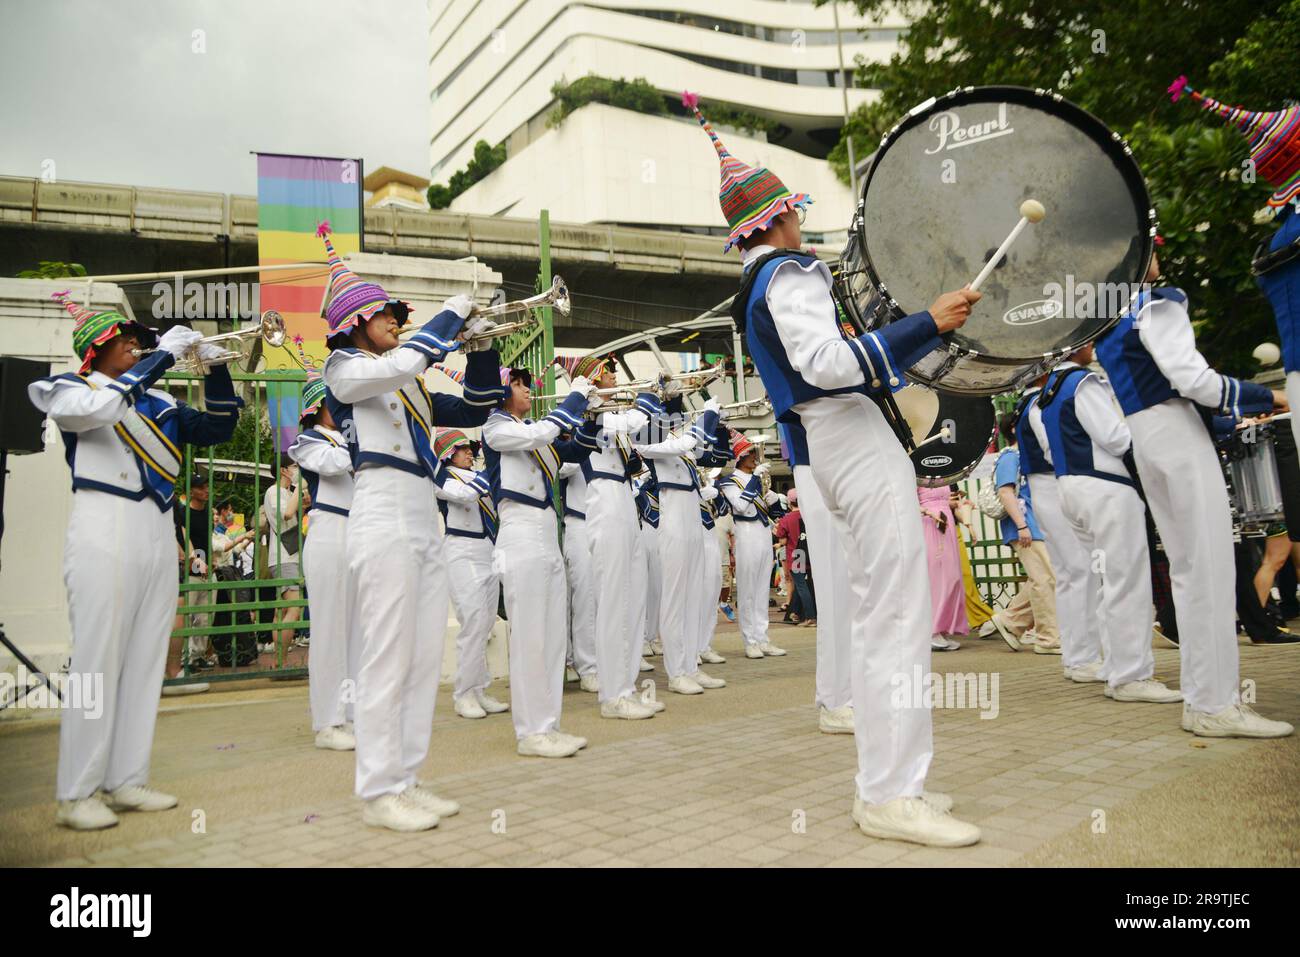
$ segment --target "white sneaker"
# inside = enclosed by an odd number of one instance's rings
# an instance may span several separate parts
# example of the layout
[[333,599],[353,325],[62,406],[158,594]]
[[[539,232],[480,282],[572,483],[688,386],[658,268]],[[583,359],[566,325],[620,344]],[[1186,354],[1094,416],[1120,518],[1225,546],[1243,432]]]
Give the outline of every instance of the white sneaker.
[[331,726],[322,729],[315,734],[315,748],[339,751],[354,751],[356,743],[354,735],[349,733],[344,726]]
[[922,800],[929,805],[935,810],[944,814],[950,812],[953,806],[953,800],[950,795],[943,792],[922,791]]
[[1194,711],[1185,703],[1182,724],[1183,729],[1204,737],[1235,737],[1268,738],[1291,736],[1295,728],[1289,723],[1264,718],[1247,705],[1241,704],[1233,705],[1216,714]]
[[98,796],[93,795],[84,799],[59,801],[56,816],[56,823],[74,830],[95,830],[108,828],[119,824],[118,816],[102,802]]
[[979,827],[956,819],[923,798],[901,797],[881,805],[868,805],[856,797],[853,808],[853,818],[863,833],[876,838],[906,841],[930,846],[945,847],[957,847],[970,845],[980,841]]
[[758,646],[765,656],[777,657],[786,655],[786,651],[776,646],[770,642],[763,642]]
[[1051,642],[1046,639],[1039,638],[1033,645],[1033,650],[1035,654],[1052,655],[1062,655],[1062,649],[1059,641],[1055,642]]
[[642,704],[652,709],[657,714],[666,710],[666,706],[664,702],[655,697],[652,697],[652,692],[647,691],[640,694],[639,699]]
[[819,716],[819,729],[822,733],[833,734],[854,734],[854,713],[852,705],[833,709],[821,708]]
[[396,794],[386,794],[365,803],[362,813],[362,820],[366,825],[385,828],[401,832],[414,832],[428,830],[438,826],[439,820],[437,815],[411,799],[406,792]]
[[487,712],[478,702],[475,696],[468,694],[455,699],[454,708],[456,714],[466,719],[481,719],[487,717]]
[[639,670],[641,673],[654,671],[654,667],[652,663],[647,660],[643,657],[639,664]]
[[207,692],[210,688],[209,683],[188,683],[190,684],[172,685],[164,685],[162,688],[162,696],[185,696]]
[[746,643],[745,648],[746,657],[752,659],[760,659],[764,657],[763,651],[760,645],[754,644]]
[[1105,696],[1114,700],[1124,702],[1172,703],[1184,700],[1181,692],[1170,689],[1160,681],[1153,679],[1143,679],[1135,681],[1127,682],[1116,687],[1107,684],[1104,689]]
[[1017,651],[1021,650],[1021,643],[1001,621],[994,615],[990,622],[996,632],[1013,651]]
[[602,718],[634,720],[648,719],[654,717],[655,711],[642,703],[634,695],[627,695],[612,701],[602,702],[600,706],[600,713]]
[[993,620],[990,620],[981,625],[977,633],[978,639],[985,640],[1000,637],[1000,636]]
[[1035,645],[1043,640],[1033,628],[1028,628],[1019,636],[1018,640],[1022,647],[1029,645]]
[[588,745],[588,740],[584,737],[568,734],[562,731],[557,727],[553,733],[562,741],[574,743],[579,750],[585,749]]
[[436,815],[441,819],[456,815],[460,809],[458,802],[437,796],[432,790],[418,780],[415,784],[405,789],[402,794],[413,802]]
[[104,792],[104,804],[113,811],[127,811],[154,812],[167,810],[177,807],[178,800],[175,796],[144,786],[127,786],[112,792]]
[[704,689],[689,676],[681,676],[673,678],[669,678],[668,687],[670,691],[680,694],[689,695],[702,694]]
[[570,665],[566,666],[565,675],[565,683],[575,682],[580,680],[580,676],[576,670]]
[[726,687],[726,680],[712,677],[700,670],[698,670],[688,677],[703,689],[717,689]]
[[1084,665],[1065,669],[1064,676],[1068,679],[1078,683],[1101,682],[1105,680],[1100,674],[1103,664],[1103,660],[1099,659]]
[[593,672],[580,677],[580,689],[585,692],[594,693],[598,693],[599,687],[597,673]]
[[722,656],[710,647],[706,647],[699,656],[702,663],[713,664],[721,664],[726,663],[726,658]]
[[932,650],[943,652],[960,650],[961,646],[959,642],[942,635],[932,636],[931,643]]
[[576,753],[580,749],[573,740],[563,741],[555,731],[544,734],[528,735],[518,740],[517,753],[522,756],[536,756],[550,758],[561,758],[570,756]]
[[659,639],[655,639],[650,642],[651,655],[656,656],[663,656],[663,642]]
[[511,709],[509,704],[498,700],[486,693],[485,691],[479,690],[475,694],[477,702],[484,711],[489,714],[495,714],[508,712]]

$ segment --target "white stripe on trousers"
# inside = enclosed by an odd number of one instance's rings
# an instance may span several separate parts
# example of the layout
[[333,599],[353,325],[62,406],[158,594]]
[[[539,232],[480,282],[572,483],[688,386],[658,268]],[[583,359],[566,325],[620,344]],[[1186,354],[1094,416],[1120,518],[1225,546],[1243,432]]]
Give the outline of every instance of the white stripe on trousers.
[[366,801],[413,786],[429,748],[447,620],[449,588],[441,528],[428,479],[388,467],[370,467],[359,471],[347,528],[348,563],[357,588],[361,633],[355,727],[356,739],[356,794]]
[[1180,637],[1181,687],[1184,697],[1194,711],[1217,713],[1239,701],[1239,657],[1236,632],[1235,564],[1230,507],[1223,475],[1211,439],[1195,407],[1185,399],[1173,399],[1127,417],[1133,440],[1133,451],[1145,494],[1169,561],[1171,586]]
[[748,647],[768,642],[768,614],[774,556],[772,530],[760,521],[735,520],[734,524],[735,586],[736,611],[743,640]]
[[659,634],[663,643],[665,669],[669,679],[692,674],[697,670],[702,574],[699,538],[700,519],[698,494],[693,490],[660,488],[660,518],[657,534],[662,579],[659,606]]
[[445,541],[451,599],[460,626],[456,640],[457,656],[457,670],[453,694],[456,699],[485,689],[492,683],[487,663],[487,646],[497,619],[500,579],[494,568],[493,544],[490,539],[447,535]]
[[903,796],[920,797],[933,753],[931,714],[927,707],[914,707],[912,695],[898,695],[899,682],[912,683],[916,673],[930,673],[931,608],[927,561],[912,464],[874,402],[862,394],[819,398],[795,407],[807,431],[812,473],[834,522],[836,532],[849,557],[849,578],[853,593],[851,647],[855,740],[858,752],[857,794],[868,804],[881,804]]
[[85,799],[99,789],[110,790],[146,784],[168,644],[178,599],[177,553],[172,518],[148,499],[137,502],[103,492],[84,490],[75,492],[67,530],[63,567],[73,641],[69,674],[102,676],[102,698],[61,713],[56,793],[57,800]]
[[1030,474],[1028,480],[1034,515],[1044,534],[1044,539],[1056,578],[1057,618],[1062,650],[1062,668],[1069,669],[1084,666],[1101,659],[1103,655],[1103,618],[1099,610],[1101,579],[1092,569],[1092,561],[1088,550],[1079,539],[1062,510],[1058,483],[1054,474]]
[[570,515],[564,518],[565,533],[563,546],[569,594],[570,629],[569,636],[570,657],[577,674],[584,676],[596,671],[597,666],[595,644],[596,613],[591,564],[591,548],[585,519]]
[[563,557],[559,548],[557,517],[554,508],[537,508],[504,499],[499,507],[500,527],[495,550],[496,566],[501,577],[504,599],[511,627],[509,649],[511,712],[517,738],[556,731],[561,717],[568,611]]
[[599,702],[613,701],[634,693],[640,663],[645,624],[645,599],[644,576],[646,561],[635,505],[629,484],[597,478],[588,484],[586,505],[596,604],[596,648]]
[[1154,659],[1151,647],[1153,615],[1150,563],[1142,501],[1133,487],[1089,476],[1066,475],[1058,480],[1062,510],[1090,557],[1090,566],[1100,570],[1102,592],[1099,610],[1104,621],[1105,657],[1101,675],[1111,687],[1153,677]]
[[348,568],[346,535],[348,516],[318,510],[311,513],[309,531],[303,549],[302,567],[306,582],[311,625],[311,641],[309,653],[309,694],[313,731],[344,724],[353,710],[355,694],[343,695],[344,681],[350,678],[355,682],[359,658],[360,628],[354,579]]
[[849,559],[835,532],[832,518],[809,466],[800,465],[793,468],[800,514],[805,526],[811,571],[815,577],[815,600],[817,615],[815,703],[820,707],[832,709],[852,705],[851,627],[852,613],[848,568]]

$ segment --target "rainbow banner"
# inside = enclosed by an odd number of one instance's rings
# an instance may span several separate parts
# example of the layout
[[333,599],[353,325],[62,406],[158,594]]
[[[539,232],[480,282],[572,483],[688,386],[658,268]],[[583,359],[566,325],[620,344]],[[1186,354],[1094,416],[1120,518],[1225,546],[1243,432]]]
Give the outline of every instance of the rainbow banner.
[[[301,335],[303,351],[319,366],[328,354],[324,342],[325,324],[320,311],[329,275],[322,242],[315,233],[319,222],[330,221],[333,243],[340,256],[362,249],[363,160],[264,153],[256,153],[258,169],[259,266],[299,263],[320,263],[300,270],[277,270],[260,273],[260,308],[277,310],[285,320],[288,350],[266,349],[267,371],[301,368],[292,341]],[[283,449],[297,431],[301,383],[296,381],[284,384],[268,383],[268,412]]]

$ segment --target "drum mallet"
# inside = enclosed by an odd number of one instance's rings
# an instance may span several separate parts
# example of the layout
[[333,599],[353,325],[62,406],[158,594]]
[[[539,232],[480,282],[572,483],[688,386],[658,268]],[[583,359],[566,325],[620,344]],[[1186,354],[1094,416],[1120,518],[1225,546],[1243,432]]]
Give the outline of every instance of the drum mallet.
[[916,444],[915,449],[919,450],[923,446],[939,441],[947,441],[950,437],[952,433],[948,427],[944,426],[934,435]]
[[1028,223],[1038,223],[1045,217],[1045,208],[1041,203],[1033,199],[1026,199],[1019,207],[1021,218],[987,263],[967,288],[975,292],[988,277],[997,264],[1001,261],[1010,247],[1018,237]]

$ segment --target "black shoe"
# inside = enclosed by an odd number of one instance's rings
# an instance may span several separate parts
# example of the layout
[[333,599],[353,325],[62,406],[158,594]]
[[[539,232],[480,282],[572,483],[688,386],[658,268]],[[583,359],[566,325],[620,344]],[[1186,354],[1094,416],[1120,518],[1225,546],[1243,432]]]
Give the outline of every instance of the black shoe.
[[1250,639],[1252,644],[1291,644],[1300,643],[1300,635],[1288,631],[1280,630],[1275,633],[1267,637]]

